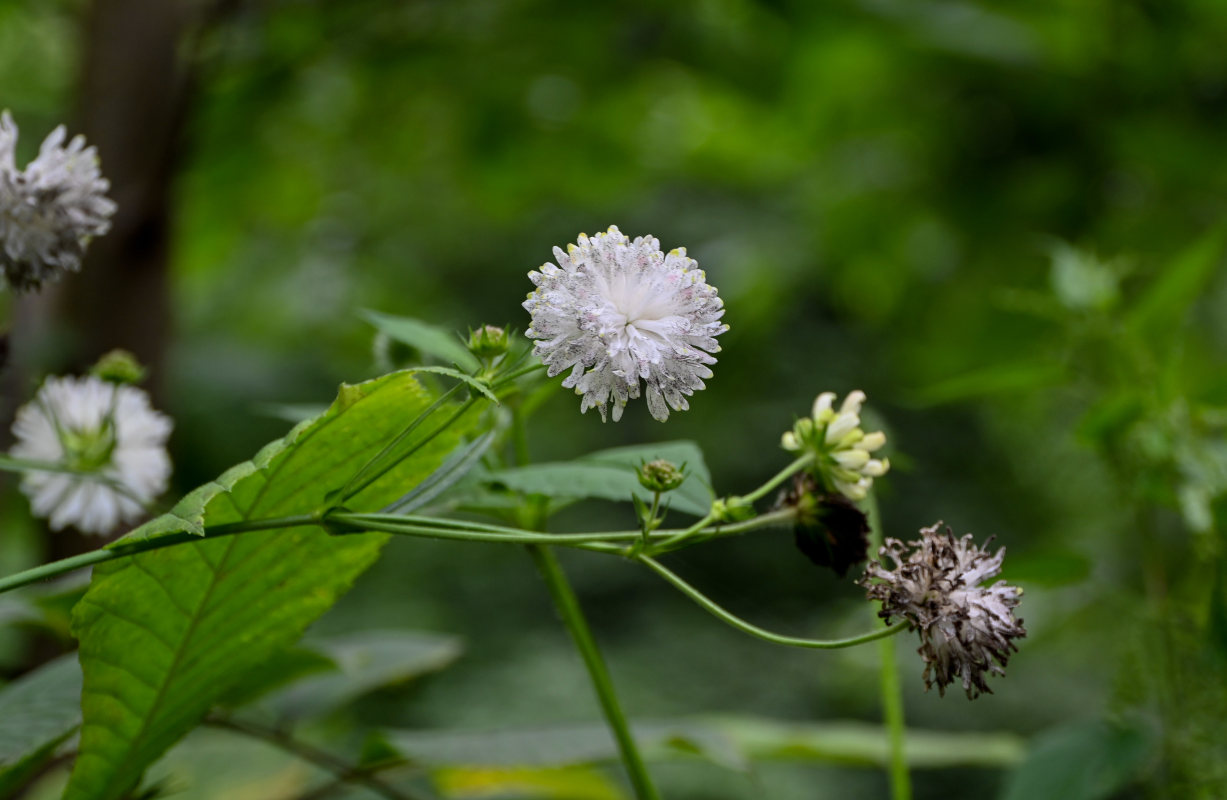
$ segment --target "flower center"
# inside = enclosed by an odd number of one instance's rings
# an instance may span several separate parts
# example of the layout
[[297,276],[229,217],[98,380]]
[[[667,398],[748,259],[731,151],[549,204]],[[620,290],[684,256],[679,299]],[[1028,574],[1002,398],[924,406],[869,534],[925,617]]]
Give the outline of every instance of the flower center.
[[66,429],[61,431],[60,439],[64,452],[64,463],[73,470],[83,472],[98,472],[110,464],[116,445],[116,440],[113,423],[106,421],[101,428],[88,430]]
[[635,280],[624,275],[618,276],[602,286],[605,302],[598,313],[599,334],[606,344],[614,371],[625,376],[637,376],[641,372],[639,364],[660,362],[662,354],[674,350],[669,338],[680,320],[666,299],[660,296],[660,288],[649,282]]

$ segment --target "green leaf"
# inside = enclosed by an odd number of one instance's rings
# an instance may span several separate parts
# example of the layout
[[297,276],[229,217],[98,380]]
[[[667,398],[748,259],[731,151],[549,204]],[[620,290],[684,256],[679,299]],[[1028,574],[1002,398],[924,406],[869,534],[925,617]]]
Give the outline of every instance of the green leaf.
[[[557,768],[613,762],[618,759],[618,747],[608,728],[599,722],[487,731],[389,730],[381,734],[387,745],[412,762],[434,767],[518,767]],[[703,721],[681,721],[637,723],[632,726],[633,734],[647,760],[668,760],[687,757],[699,757],[733,769],[742,769],[745,765],[732,743],[719,731]]]
[[423,353],[457,365],[463,370],[474,371],[481,366],[480,362],[455,335],[445,329],[411,318],[390,315],[371,310],[362,310],[361,315],[380,331],[395,340],[410,345]]
[[445,668],[460,656],[462,648],[458,637],[427,633],[388,630],[362,632],[304,642],[304,646],[331,660],[335,668],[314,674],[293,683],[260,703],[260,707],[272,710],[280,720],[293,721],[323,716],[374,690],[402,683]]
[[628,795],[604,773],[587,767],[570,767],[546,769],[536,768],[492,768],[456,767],[436,770],[433,774],[434,782],[439,792],[452,800],[493,800],[497,798],[532,798],[536,800],[627,800]]
[[411,373],[426,373],[439,374],[459,380],[465,383],[497,405],[501,404],[499,400],[486,383],[470,375],[455,369],[444,367],[415,367],[405,371]]
[[1039,738],[1025,761],[1009,777],[1000,796],[1003,800],[1030,800],[1035,797],[1050,800],[1101,800],[1115,795],[1136,778],[1147,765],[1155,744],[1153,736],[1141,730],[1114,726],[1101,720],[1069,725],[1050,732]]
[[382,509],[382,513],[409,514],[423,507],[464,478],[479,462],[482,456],[495,439],[495,431],[489,431],[462,448],[456,450],[443,465],[402,497]]
[[686,441],[631,446],[599,451],[569,462],[554,462],[500,470],[490,473],[489,480],[520,492],[562,498],[592,498],[629,502],[634,495],[650,503],[653,495],[639,484],[636,469],[645,461],[664,459],[679,465],[685,463],[688,477],[679,488],[663,496],[662,503],[671,509],[696,516],[704,516],[709,512],[714,496],[709,473],[701,451],[695,443]]
[[[334,537],[315,526],[250,532],[144,552],[96,566],[90,589],[74,611],[74,632],[80,639],[84,676],[82,748],[65,794],[66,800],[114,800],[136,785],[146,767],[202,719],[207,710],[249,671],[297,639],[309,623],[329,608],[378,555],[386,536],[372,534]],[[318,512],[327,507],[327,498],[433,400],[411,375],[396,373],[366,383],[342,386],[337,400],[322,417],[300,424],[284,439],[265,447],[256,457],[185,497],[171,512],[142,526],[120,541],[204,532],[206,526]],[[446,457],[460,433],[458,425],[429,443],[351,499],[351,508],[377,510],[429,475]]]
[[[890,757],[887,733],[882,726],[858,722],[793,723],[747,716],[722,716],[709,719],[709,724],[729,738],[749,761],[801,761],[881,768],[888,766]],[[944,768],[958,766],[996,767],[1013,766],[1021,761],[1025,751],[1024,741],[1014,734],[1001,732],[949,733],[908,729],[905,750],[909,766],[913,768]]]
[[76,654],[72,653],[59,658],[22,677],[0,690],[0,797],[9,797],[47,761],[53,756],[57,748],[77,730],[81,721],[80,701],[82,680]]
[[[889,765],[888,737],[883,726],[857,722],[794,723],[752,716],[718,716],[634,724],[634,735],[648,760],[672,760],[697,757],[738,771],[754,761],[810,762],[879,768]],[[392,730],[381,733],[387,745],[408,759],[433,767],[560,767],[599,764],[618,760],[617,746],[605,726],[593,723],[485,731],[424,731]],[[1021,763],[1026,750],[1022,738],[1010,733],[950,733],[908,730],[906,744],[908,763],[912,768],[944,768],[956,766],[1007,767]]]
[[1134,333],[1147,338],[1156,338],[1175,329],[1190,307],[1202,294],[1221,263],[1226,229],[1220,227],[1213,230],[1183,251],[1161,272],[1135,304],[1126,317],[1126,327]]

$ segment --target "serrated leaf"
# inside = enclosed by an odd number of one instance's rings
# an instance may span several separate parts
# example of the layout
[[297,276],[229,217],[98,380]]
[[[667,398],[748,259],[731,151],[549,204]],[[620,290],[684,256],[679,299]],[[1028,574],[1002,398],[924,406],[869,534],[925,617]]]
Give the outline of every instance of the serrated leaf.
[[377,329],[391,338],[415,348],[424,354],[438,358],[444,362],[458,364],[463,370],[474,371],[480,367],[481,363],[455,335],[448,330],[411,318],[391,315],[371,310],[362,310],[361,315]]
[[329,659],[336,666],[293,683],[260,703],[260,707],[272,712],[282,721],[295,721],[325,715],[372,691],[404,682],[444,668],[454,662],[462,652],[460,640],[454,636],[416,632],[386,630],[362,632],[319,639],[304,643],[306,647]]
[[490,481],[520,492],[563,498],[593,498],[629,502],[634,495],[650,503],[653,495],[639,484],[636,469],[644,462],[663,458],[679,466],[686,464],[687,478],[679,488],[663,496],[662,503],[671,509],[696,516],[705,516],[709,511],[714,498],[709,474],[700,448],[689,440],[664,443],[615,448],[596,452],[572,461],[538,464],[495,471],[489,474]]
[[[297,639],[307,625],[333,604],[378,555],[385,535],[330,536],[319,528],[303,526],[276,531],[250,532],[149,551],[96,566],[92,585],[74,612],[74,631],[80,639],[84,678],[81,750],[65,794],[66,800],[113,800],[135,786],[147,766],[202,719],[207,710],[251,668]],[[203,532],[209,526],[272,517],[313,513],[326,508],[328,497],[433,400],[411,375],[397,373],[361,384],[341,387],[336,403],[321,417],[298,425],[288,436],[263,448],[257,456],[189,495],[168,514],[148,523],[120,541]],[[461,425],[438,437],[351,499],[350,508],[377,510],[434,471],[455,444]]]
[[60,657],[0,689],[0,797],[11,797],[18,787],[54,755],[56,748],[76,731],[81,721],[80,696],[82,679],[76,653]]
[[405,371],[412,373],[424,373],[437,374],[459,380],[469,386],[495,404],[499,405],[500,401],[487,384],[471,375],[465,373],[458,370],[446,367],[430,366],[426,367],[415,367]]

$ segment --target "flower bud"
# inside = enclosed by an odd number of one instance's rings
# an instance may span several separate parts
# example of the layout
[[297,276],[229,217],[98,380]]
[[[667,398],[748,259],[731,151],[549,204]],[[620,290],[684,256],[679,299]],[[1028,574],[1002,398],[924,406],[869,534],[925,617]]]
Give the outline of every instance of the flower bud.
[[468,349],[480,359],[491,359],[506,353],[509,347],[510,336],[504,328],[491,325],[484,325],[476,330],[471,330],[468,342]]
[[684,481],[686,477],[683,471],[684,467],[680,468],[663,458],[642,464],[637,470],[638,480],[645,489],[652,492],[669,492],[679,487]]
[[146,370],[139,362],[132,353],[121,349],[115,349],[102,356],[89,370],[90,374],[106,382],[120,384],[140,384],[146,376]]

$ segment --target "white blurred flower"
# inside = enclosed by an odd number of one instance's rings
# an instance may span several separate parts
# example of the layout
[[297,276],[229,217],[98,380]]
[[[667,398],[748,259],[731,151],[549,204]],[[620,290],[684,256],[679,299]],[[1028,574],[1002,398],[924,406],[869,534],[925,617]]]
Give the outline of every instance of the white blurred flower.
[[86,147],[83,136],[76,136],[65,145],[66,132],[63,126],[57,127],[42,143],[39,154],[23,171],[17,169],[14,156],[19,131],[7,111],[0,115],[0,267],[8,284],[16,290],[25,291],[39,288],[46,281],[58,279],[64,272],[78,271],[90,238],[107,233],[116,205],[105,195],[110,183],[101,176],[95,147]]
[[920,633],[921,645],[918,651],[926,664],[923,678],[928,689],[935,683],[944,696],[944,688],[959,679],[970,700],[990,690],[985,681],[985,673],[1003,675],[1010,654],[1017,649],[1012,640],[1027,635],[1021,620],[1015,618],[1013,609],[1019,604],[1022,590],[1001,580],[986,588],[980,584],[1000,573],[1005,548],[989,555],[990,538],[982,549],[975,545],[970,534],[958,539],[940,523],[920,531],[922,538],[907,544],[888,538],[878,554],[894,561],[894,567],[888,571],[880,561],[871,561],[859,583],[867,589],[869,597],[883,602],[879,616],[890,622],[897,617],[905,619]]
[[171,419],[151,408],[146,392],[133,387],[113,384],[91,376],[48,378],[30,403],[18,410],[13,428],[16,441],[9,454],[13,457],[53,465],[63,471],[36,469],[25,472],[20,485],[37,516],[48,517],[54,531],[72,525],[86,533],[107,534],[123,522],[132,522],[144,514],[146,505],[166,488],[171,467],[165,445],[172,427]]
[[865,499],[874,479],[883,475],[890,469],[889,459],[875,459],[872,454],[885,444],[886,438],[883,432],[865,433],[860,427],[860,412],[867,395],[858,390],[848,394],[837,413],[832,407],[837,396],[831,392],[821,393],[815,401],[811,417],[803,418],[795,424],[793,430],[783,433],[781,447],[792,452],[808,451],[815,456],[813,471],[827,486],[852,500]]
[[557,264],[547,263],[528,275],[537,287],[524,304],[533,320],[525,335],[537,340],[533,351],[547,366],[550,377],[571,368],[563,384],[582,396],[581,412],[595,406],[605,420],[607,404],[612,401],[614,422],[620,419],[627,400],[639,397],[641,379],[650,413],[659,421],[667,420],[670,410],[688,409],[687,396],[704,387],[719,348],[715,338],[729,328],[720,321],[725,310],[715,288],[706,283],[704,273],[682,248],[663,254],[657,239],[647,236],[630,240],[613,225],[605,232],[590,238],[583,234],[566,252],[554,247]]

